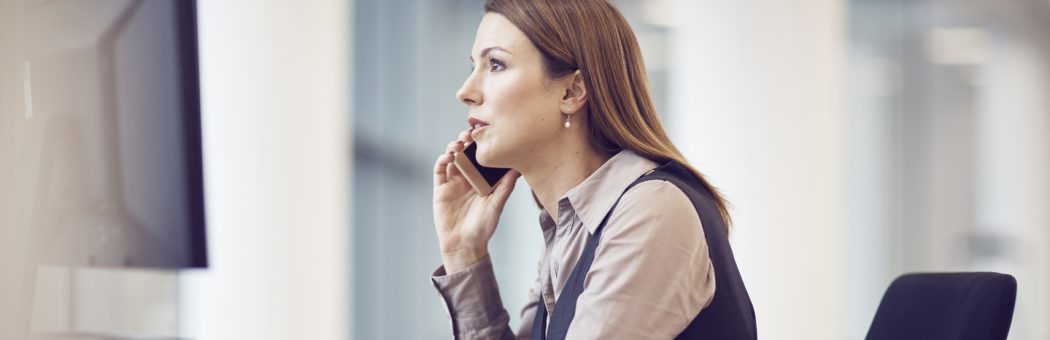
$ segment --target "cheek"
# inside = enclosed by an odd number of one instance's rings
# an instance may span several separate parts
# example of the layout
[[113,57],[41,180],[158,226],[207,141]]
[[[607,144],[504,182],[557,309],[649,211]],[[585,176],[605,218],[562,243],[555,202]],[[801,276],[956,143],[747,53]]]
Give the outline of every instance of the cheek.
[[533,84],[522,77],[513,74],[509,74],[498,79],[493,79],[490,90],[487,94],[497,112],[493,113],[502,118],[505,112],[510,112],[516,108],[523,108],[539,94],[536,92]]
[[[545,87],[539,80],[522,77],[508,77],[500,82],[494,82],[489,98],[492,102],[492,116],[503,125],[511,127],[515,131],[529,131],[555,125],[558,117],[558,98]],[[502,131],[508,134],[512,131]]]
[[507,76],[501,79],[489,79],[485,93],[486,103],[494,124],[498,124],[498,128],[490,130],[490,134],[479,143],[478,160],[482,165],[508,167],[513,165],[510,160],[521,159],[523,153],[533,152],[538,144],[554,140],[553,135],[562,124],[558,119],[559,113],[557,98],[545,88],[541,82],[523,77],[511,77]]

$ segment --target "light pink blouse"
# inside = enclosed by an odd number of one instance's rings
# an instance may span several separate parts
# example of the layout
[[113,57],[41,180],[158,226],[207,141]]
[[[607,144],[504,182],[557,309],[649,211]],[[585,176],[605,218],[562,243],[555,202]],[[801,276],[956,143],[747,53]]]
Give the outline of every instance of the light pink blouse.
[[[671,339],[681,332],[703,308],[709,304],[715,292],[715,274],[709,256],[705,237],[698,214],[686,195],[672,183],[659,180],[641,182],[625,194],[607,222],[585,283],[585,289],[579,297],[574,318],[568,332],[568,339]],[[514,333],[510,328],[508,315],[502,303],[490,259],[486,258],[456,273],[447,276],[442,266],[433,273],[431,280],[446,304],[456,339],[498,339],[529,338],[540,293],[549,312],[553,313],[555,303],[587,241],[625,188],[636,179],[657,167],[655,163],[627,149],[615,155],[591,175],[560,199],[556,221],[541,208],[540,221],[546,246],[535,285],[529,292],[529,303],[520,309],[523,322]]]

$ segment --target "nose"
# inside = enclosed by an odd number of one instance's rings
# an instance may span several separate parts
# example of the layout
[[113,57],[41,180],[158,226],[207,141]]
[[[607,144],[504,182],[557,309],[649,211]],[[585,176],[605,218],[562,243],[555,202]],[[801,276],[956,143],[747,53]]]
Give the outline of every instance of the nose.
[[478,88],[477,80],[474,72],[472,72],[464,82],[456,94],[457,99],[468,106],[478,105],[482,103],[482,97],[481,92]]

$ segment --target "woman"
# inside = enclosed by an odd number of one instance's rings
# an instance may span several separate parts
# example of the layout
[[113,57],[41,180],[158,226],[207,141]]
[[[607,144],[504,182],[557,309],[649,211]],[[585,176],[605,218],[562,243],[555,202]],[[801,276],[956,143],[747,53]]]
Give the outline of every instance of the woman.
[[[729,220],[724,200],[699,172],[690,167],[663,130],[651,100],[637,40],[621,13],[604,0],[489,0],[477,32],[470,58],[475,66],[456,96],[469,107],[468,128],[436,160],[434,178],[434,216],[443,264],[431,278],[446,302],[457,338],[507,338],[634,339],[667,338],[722,339],[755,338],[754,313],[725,237]],[[522,310],[523,324],[513,333],[501,301],[486,247],[518,176],[524,176],[541,208],[540,223],[547,246],[530,301]],[[472,142],[477,144],[477,161],[487,167],[511,168],[488,196],[478,196],[453,164],[454,156]]]

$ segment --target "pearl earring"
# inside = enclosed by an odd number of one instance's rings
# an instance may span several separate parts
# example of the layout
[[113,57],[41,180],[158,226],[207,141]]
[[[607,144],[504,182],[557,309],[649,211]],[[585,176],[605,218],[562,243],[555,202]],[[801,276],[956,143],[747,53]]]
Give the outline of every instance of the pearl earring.
[[566,119],[564,125],[565,128],[570,128],[571,124],[570,123],[570,119],[571,115],[566,115]]

